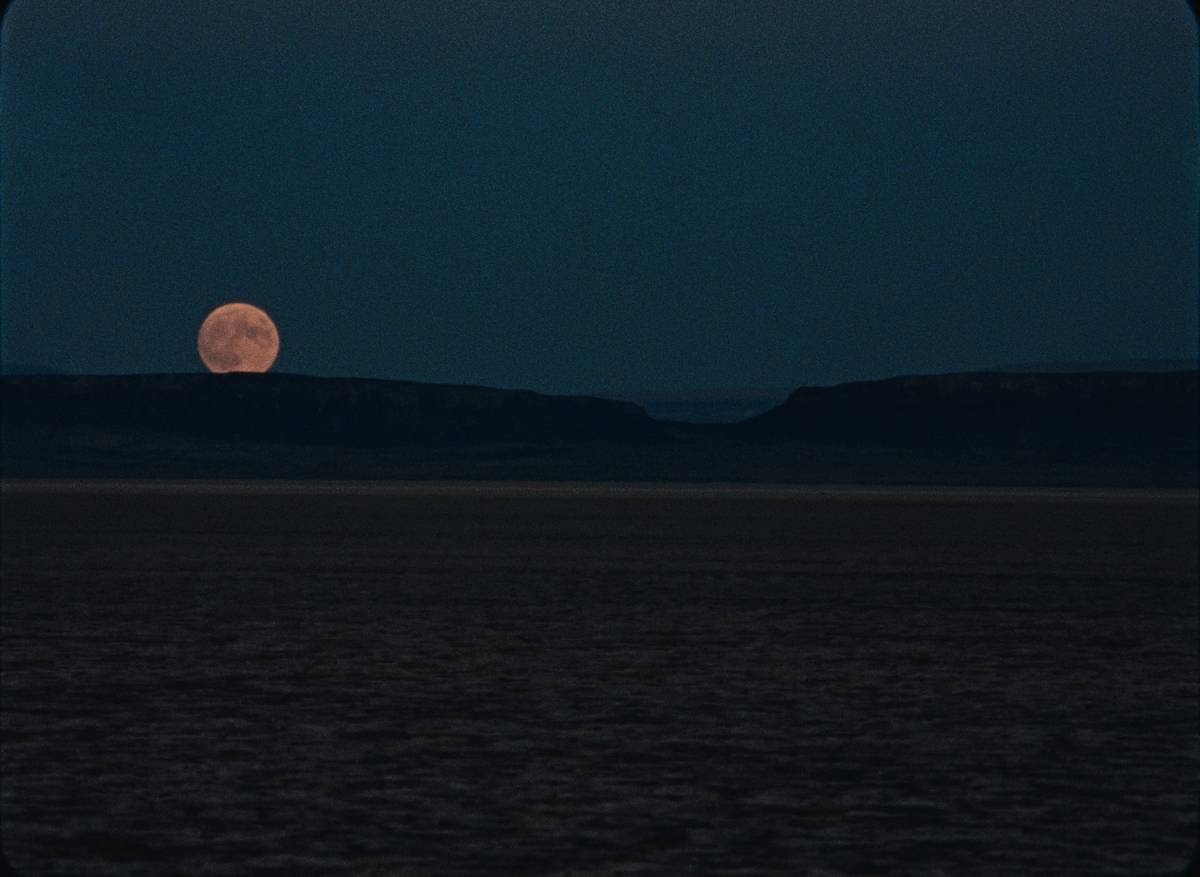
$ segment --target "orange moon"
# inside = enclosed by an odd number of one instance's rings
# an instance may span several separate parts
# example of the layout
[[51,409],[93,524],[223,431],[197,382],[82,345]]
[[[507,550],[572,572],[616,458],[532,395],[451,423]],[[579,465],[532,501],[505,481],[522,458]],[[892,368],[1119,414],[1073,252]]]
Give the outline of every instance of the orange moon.
[[269,316],[262,310],[252,305],[240,302],[233,302],[218,307],[207,316],[200,328],[197,341],[199,355],[205,366],[213,373],[240,372],[267,372],[277,359],[280,345],[278,330]]

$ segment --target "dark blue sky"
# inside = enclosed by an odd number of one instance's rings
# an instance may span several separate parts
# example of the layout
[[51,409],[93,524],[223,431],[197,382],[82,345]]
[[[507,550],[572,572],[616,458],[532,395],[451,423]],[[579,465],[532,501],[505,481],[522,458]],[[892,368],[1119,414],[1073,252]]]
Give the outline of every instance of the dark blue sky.
[[1197,84],[1195,24],[1184,0],[910,0],[478,2],[163,0],[18,0],[5,21],[1,57],[3,359],[84,372],[198,371],[194,334],[208,310],[233,298],[261,305],[277,320],[284,343],[277,370],[515,386],[557,392],[793,385],[1016,362],[1196,356]]

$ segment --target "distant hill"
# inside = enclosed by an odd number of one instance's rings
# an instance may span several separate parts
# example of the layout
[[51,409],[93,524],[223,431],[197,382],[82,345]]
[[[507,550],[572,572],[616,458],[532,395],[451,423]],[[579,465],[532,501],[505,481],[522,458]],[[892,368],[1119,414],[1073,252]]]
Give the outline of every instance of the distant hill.
[[633,402],[643,408],[655,419],[685,423],[735,423],[773,408],[786,399],[789,391],[777,389],[715,389],[687,391],[654,391],[601,393],[597,395]]
[[737,425],[742,434],[865,446],[919,447],[930,450],[973,447],[1023,449],[1165,449],[1196,448],[1198,371],[1173,372],[1081,373],[977,373],[902,377],[796,390],[781,406]]
[[103,376],[7,376],[2,379],[5,435],[167,435],[304,444],[374,447],[411,444],[440,445],[532,441],[644,440],[657,434],[657,424],[633,403],[583,397],[555,397],[527,391],[382,380],[327,378],[271,374],[179,374]]
[[771,411],[731,424],[657,421],[633,402],[578,396],[549,396],[527,391],[379,380],[327,378],[280,374],[77,376],[5,376],[0,379],[4,477],[353,478],[893,484],[1161,486],[1195,487],[1197,482],[1197,371],[1169,373],[1017,374],[986,373],[905,377],[797,390]]
[[[597,396],[631,401],[643,408],[655,419],[682,423],[701,424],[732,424],[763,414],[784,402],[790,394],[789,389],[771,388],[711,388],[686,391],[623,391],[597,392]],[[982,370],[991,373],[1013,373],[1046,374],[1111,372],[1164,372],[1197,370],[1197,360],[1181,359],[1125,359],[1043,363],[1027,363],[1005,364]]]

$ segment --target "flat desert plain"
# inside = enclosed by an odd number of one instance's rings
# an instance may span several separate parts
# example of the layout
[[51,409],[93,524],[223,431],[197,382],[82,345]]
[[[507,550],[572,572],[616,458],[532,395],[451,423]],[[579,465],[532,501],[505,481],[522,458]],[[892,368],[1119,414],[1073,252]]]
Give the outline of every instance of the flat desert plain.
[[1129,875],[1180,872],[1196,837],[1200,748],[1197,678],[1197,496],[1195,491],[1013,490],[453,483],[12,481],[3,484],[2,649],[2,817],[4,853],[20,874],[650,874]]

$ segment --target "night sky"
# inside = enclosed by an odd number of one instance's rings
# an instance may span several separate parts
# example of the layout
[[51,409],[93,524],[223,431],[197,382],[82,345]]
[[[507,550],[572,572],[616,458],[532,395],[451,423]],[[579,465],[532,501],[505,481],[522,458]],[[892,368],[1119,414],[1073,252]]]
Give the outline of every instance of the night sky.
[[2,50],[2,358],[74,373],[201,371],[194,336],[207,311],[228,300],[249,300],[274,316],[284,343],[276,370],[581,392],[772,387],[1023,363],[1197,355],[1197,81],[1195,24],[1184,0],[897,0],[428,2],[280,0],[18,0],[4,22]]

